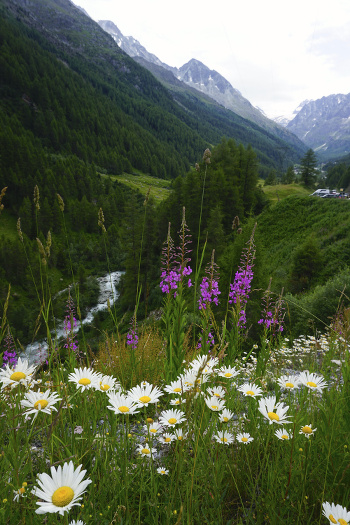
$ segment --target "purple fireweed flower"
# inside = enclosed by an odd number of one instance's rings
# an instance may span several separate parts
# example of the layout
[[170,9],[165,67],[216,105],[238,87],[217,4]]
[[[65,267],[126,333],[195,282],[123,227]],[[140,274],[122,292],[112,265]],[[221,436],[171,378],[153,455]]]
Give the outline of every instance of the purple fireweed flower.
[[3,368],[7,365],[11,366],[15,366],[17,364],[17,360],[18,360],[15,348],[15,344],[12,336],[9,330],[4,340],[4,344],[5,348],[3,355]]
[[255,258],[255,252],[254,237],[256,225],[255,224],[250,238],[245,249],[243,251],[241,258],[240,265],[235,275],[234,282],[230,284],[229,299],[229,304],[237,305],[240,310],[237,325],[239,328],[243,328],[246,324],[246,319],[245,306],[249,298],[249,294],[251,290],[251,284],[253,277],[253,262]]
[[273,336],[283,331],[284,314],[285,315],[282,297],[283,289],[280,295],[276,301],[271,301],[271,279],[268,286],[263,298],[263,302],[265,305],[264,309],[262,313],[262,318],[258,322],[258,324],[263,324],[267,330],[271,330]]
[[[188,265],[191,259],[188,256],[191,250],[187,247],[191,242],[185,219],[185,208],[183,208],[183,215],[181,227],[179,234],[180,236],[180,246],[175,250],[173,241],[170,234],[170,224],[169,222],[167,239],[164,244],[162,252],[162,269],[160,286],[163,293],[170,294],[173,290],[178,290],[178,284],[184,282],[187,277],[193,272],[189,265]],[[187,279],[187,286],[191,288],[192,284],[191,279]],[[176,291],[174,293],[174,297],[176,297]]]
[[210,280],[206,277],[204,277],[200,286],[200,293],[201,297],[199,299],[199,309],[206,309],[208,304],[211,303],[218,305],[219,301],[218,297],[221,293],[218,286],[218,281],[214,279]]
[[131,346],[132,350],[136,350],[138,343],[139,339],[137,331],[137,322],[136,315],[134,315],[131,319],[129,332],[127,334],[127,339],[126,341],[127,345]]

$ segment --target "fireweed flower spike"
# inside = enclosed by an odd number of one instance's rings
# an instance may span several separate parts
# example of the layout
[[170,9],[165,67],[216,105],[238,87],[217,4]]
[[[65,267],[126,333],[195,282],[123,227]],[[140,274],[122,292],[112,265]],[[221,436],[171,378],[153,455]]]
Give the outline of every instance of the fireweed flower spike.
[[219,300],[218,296],[222,293],[219,290],[218,279],[219,281],[218,271],[218,267],[214,260],[215,250],[213,250],[210,264],[206,269],[206,273],[208,273],[210,277],[204,277],[200,286],[200,297],[198,301],[200,310],[206,310],[210,303],[219,304]]
[[131,319],[130,325],[131,325],[129,332],[127,334],[127,345],[131,346],[132,350],[136,350],[139,339],[137,332],[137,322],[135,314]]
[[258,324],[263,324],[270,332],[272,336],[276,336],[283,331],[284,314],[285,315],[282,296],[283,291],[275,302],[271,300],[271,278],[267,289],[263,296],[264,310],[262,314],[262,318],[258,322]]
[[235,275],[234,282],[230,284],[229,303],[237,306],[236,307],[239,311],[239,316],[237,320],[237,326],[242,329],[246,323],[246,318],[245,309],[251,288],[251,284],[253,277],[253,270],[255,255],[254,235],[255,233],[256,225],[255,223],[250,239],[247,244],[248,245],[243,252],[241,258],[240,265]]
[[82,495],[85,491],[86,487],[91,483],[90,479],[83,480],[86,470],[81,470],[82,464],[75,469],[72,461],[68,463],[64,463],[63,467],[58,466],[57,470],[51,466],[51,476],[45,473],[38,474],[38,482],[39,488],[35,487],[32,493],[41,499],[37,504],[39,507],[35,512],[38,514],[52,513],[57,512],[63,516],[66,511],[69,512],[74,505],[81,505],[78,501],[82,499]]
[[35,365],[30,365],[27,359],[22,360],[19,356],[16,366],[12,366],[7,365],[5,369],[0,371],[0,380],[3,389],[7,387],[16,388],[19,384],[26,386],[33,381],[32,377],[36,369]]

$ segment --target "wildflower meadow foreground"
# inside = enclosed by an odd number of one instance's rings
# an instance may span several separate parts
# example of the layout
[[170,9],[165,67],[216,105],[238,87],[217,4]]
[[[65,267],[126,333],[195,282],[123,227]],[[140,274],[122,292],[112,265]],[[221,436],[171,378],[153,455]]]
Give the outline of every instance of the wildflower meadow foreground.
[[[160,287],[164,296],[161,327],[138,325],[136,306],[128,334],[107,334],[96,356],[78,347],[72,330],[65,345],[54,345],[47,359],[35,365],[9,351],[0,371],[1,401],[0,426],[2,435],[0,462],[1,486],[0,523],[12,525],[23,524],[107,525],[118,524],[285,524],[350,524],[350,355],[348,314],[337,318],[324,334],[290,341],[283,336],[283,302],[281,297],[273,298],[269,287],[264,296],[260,323],[262,330],[260,343],[247,350],[242,344],[247,328],[246,306],[250,296],[255,253],[253,233],[243,252],[240,266],[230,286],[226,316],[217,324],[214,312],[222,299],[218,271],[213,254],[202,276],[199,267],[192,271],[190,265],[187,229],[183,218],[179,250],[175,249],[169,232],[164,248]],[[184,317],[191,303],[198,320],[188,328]]]

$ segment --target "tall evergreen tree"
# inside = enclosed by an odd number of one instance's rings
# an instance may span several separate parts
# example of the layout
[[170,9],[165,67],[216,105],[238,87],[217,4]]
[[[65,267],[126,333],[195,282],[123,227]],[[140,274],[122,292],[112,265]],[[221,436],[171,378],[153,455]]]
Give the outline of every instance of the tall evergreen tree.
[[316,181],[316,177],[318,172],[317,167],[317,160],[314,151],[310,148],[301,160],[301,180],[304,185],[308,188],[312,187]]

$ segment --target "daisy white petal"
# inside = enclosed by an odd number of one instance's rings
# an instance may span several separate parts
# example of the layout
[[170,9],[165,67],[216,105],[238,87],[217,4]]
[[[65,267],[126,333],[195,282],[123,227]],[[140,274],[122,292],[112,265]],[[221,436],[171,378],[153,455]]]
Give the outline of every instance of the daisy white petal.
[[163,467],[159,467],[158,469],[157,467],[157,472],[162,475],[167,475],[169,474],[169,470],[168,470]]
[[282,429],[278,429],[275,431],[275,435],[278,439],[283,440],[290,440],[292,436],[291,435],[288,431],[283,428]]
[[147,382],[145,382],[133,388],[129,391],[129,396],[137,405],[139,407],[145,406],[146,407],[151,403],[153,404],[158,402],[159,399],[163,394],[159,388],[151,385]]
[[307,439],[311,438],[309,437],[315,434],[314,433],[317,429],[318,428],[313,429],[311,424],[301,427],[299,434],[303,434]]
[[159,422],[164,426],[168,427],[172,427],[186,420],[185,415],[182,411],[178,410],[167,410],[162,412],[159,418]]
[[225,431],[218,431],[217,433],[213,435],[213,436],[218,443],[220,443],[228,445],[234,442],[234,438],[233,434],[230,433]]
[[68,375],[68,380],[75,383],[76,385],[82,392],[87,389],[95,388],[99,387],[101,375],[89,368],[85,367],[83,368],[75,368],[73,372]]
[[21,406],[26,409],[25,416],[26,420],[31,414],[34,414],[33,421],[41,411],[42,412],[48,414],[52,414],[52,411],[57,411],[57,408],[53,406],[56,403],[61,400],[56,393],[51,393],[49,389],[45,392],[40,392],[28,391],[25,395],[25,399],[21,400]]
[[205,402],[208,407],[213,411],[220,411],[224,409],[225,407],[225,401],[217,397],[213,397],[209,398],[205,398]]
[[224,366],[226,367],[221,367],[217,372],[220,377],[229,378],[227,379],[232,379],[238,375],[239,373],[239,371],[234,367],[230,367]]
[[219,416],[219,421],[225,423],[232,419],[234,415],[234,413],[226,408],[224,408]]
[[315,390],[322,393],[322,390],[327,386],[327,382],[324,380],[323,376],[308,372],[309,371],[303,371],[299,376],[299,380],[301,384],[302,384],[311,390]]
[[33,381],[33,377],[32,377],[35,372],[36,368],[34,365],[30,365],[27,359],[22,360],[19,356],[17,364],[13,367],[6,365],[6,368],[0,370],[0,383],[2,383],[2,389],[7,387],[14,388],[21,384],[21,385],[28,386],[29,383]]
[[279,384],[282,389],[289,390],[295,389],[299,387],[300,386],[299,377],[296,375],[284,375],[277,379],[277,383]]
[[63,464],[63,470],[60,465],[56,471],[55,467],[51,467],[51,477],[44,473],[38,475],[38,483],[41,489],[34,487],[32,493],[43,500],[38,502],[39,508],[35,511],[37,514],[52,513],[57,512],[61,515],[70,511],[73,506],[78,505],[87,486],[91,483],[91,479],[82,480],[87,470],[81,471],[81,465],[75,470],[72,462]]
[[256,397],[262,395],[263,392],[261,388],[252,383],[245,383],[239,387],[238,386],[238,390],[242,392],[245,396],[252,397]]
[[251,434],[247,433],[240,433],[236,435],[236,440],[241,443],[246,444],[246,445],[254,440],[254,438],[249,435]]
[[285,415],[289,408],[288,406],[285,406],[281,403],[276,403],[276,396],[271,396],[269,397],[260,399],[258,409],[261,413],[269,422],[271,424],[275,423],[280,425],[285,424],[292,423],[286,420],[289,416]]
[[107,394],[109,401],[111,404],[106,407],[113,411],[117,414],[124,414],[124,415],[137,413],[138,406],[129,396],[112,391],[112,392]]
[[141,444],[137,446],[137,453],[144,457],[152,457],[157,451],[155,448],[149,447],[148,443],[143,445]]

